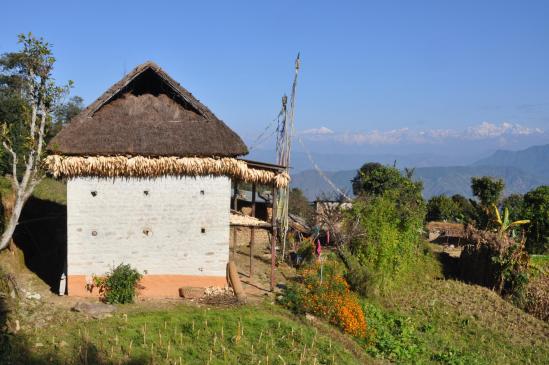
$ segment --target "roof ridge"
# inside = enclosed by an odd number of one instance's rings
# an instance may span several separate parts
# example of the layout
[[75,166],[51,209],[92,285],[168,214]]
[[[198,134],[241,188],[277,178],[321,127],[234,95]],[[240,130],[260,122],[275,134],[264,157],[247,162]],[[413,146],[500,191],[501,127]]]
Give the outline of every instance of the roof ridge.
[[87,107],[78,114],[74,119],[90,118],[100,109],[120,93],[121,90],[132,82],[137,77],[149,69],[152,70],[186,102],[192,106],[197,112],[207,119],[212,119],[219,120],[212,111],[203,104],[188,91],[164,71],[158,64],[151,60],[149,60],[138,65],[118,81],[110,86],[106,91]]
[[[247,147],[239,136],[187,90],[165,72],[162,68],[152,61],[146,61],[136,67],[114,84],[78,115],[53,138],[48,145],[48,150],[58,153],[72,155],[108,155],[112,154],[151,155],[172,155],[185,156],[189,155],[212,156],[241,156],[248,153]],[[204,122],[192,126],[188,120],[175,124],[157,120],[153,123],[131,117],[118,120],[113,119],[102,123],[99,110],[117,100],[130,90],[137,96],[150,94],[156,97],[164,95],[184,109],[200,117]],[[160,110],[154,112],[159,116],[168,112],[162,105]],[[141,75],[149,70],[155,75],[147,73],[142,80],[136,80]],[[134,81],[136,85],[127,87]]]

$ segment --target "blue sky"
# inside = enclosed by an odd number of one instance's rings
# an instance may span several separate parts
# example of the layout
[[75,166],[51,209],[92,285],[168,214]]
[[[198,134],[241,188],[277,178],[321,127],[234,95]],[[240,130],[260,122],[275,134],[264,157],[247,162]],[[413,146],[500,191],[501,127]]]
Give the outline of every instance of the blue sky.
[[134,1],[73,1],[12,1],[2,4],[3,20],[0,24],[0,53],[17,50],[16,37],[18,33],[31,31],[53,43],[57,60],[56,78],[60,81],[75,80],[73,94],[80,95],[89,103],[136,65],[150,59],[156,62],[207,105],[249,142],[271,121],[278,111],[280,96],[290,88],[294,58],[299,50],[302,55],[302,68],[299,82],[296,121],[298,131],[312,150],[387,152],[416,152],[435,151],[439,142],[449,146],[449,153],[459,153],[461,147],[468,145],[468,152],[504,148],[517,148],[536,143],[549,143],[549,1],[310,1],[205,1],[199,2],[169,1],[144,2]]

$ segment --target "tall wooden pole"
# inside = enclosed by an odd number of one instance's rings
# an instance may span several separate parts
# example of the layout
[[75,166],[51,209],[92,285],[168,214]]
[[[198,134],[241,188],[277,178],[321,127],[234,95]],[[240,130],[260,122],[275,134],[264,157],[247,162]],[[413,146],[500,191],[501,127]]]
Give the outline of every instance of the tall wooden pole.
[[[249,261],[250,259],[249,277],[251,280],[253,273],[253,248],[255,241],[255,228],[251,226],[250,239],[250,254]],[[256,218],[256,185],[254,182],[252,185],[252,205],[251,209],[252,209],[251,213],[252,217]]]
[[271,247],[271,277],[270,290],[274,292],[275,282],[275,274],[276,252],[277,230],[277,188],[273,185],[272,190],[273,188],[272,197],[272,224]]
[[[237,211],[238,205],[237,207],[238,187],[238,180],[234,180],[233,202],[233,210]],[[237,235],[237,227],[233,225],[233,245],[232,249],[233,253],[233,260],[236,260],[236,255]]]

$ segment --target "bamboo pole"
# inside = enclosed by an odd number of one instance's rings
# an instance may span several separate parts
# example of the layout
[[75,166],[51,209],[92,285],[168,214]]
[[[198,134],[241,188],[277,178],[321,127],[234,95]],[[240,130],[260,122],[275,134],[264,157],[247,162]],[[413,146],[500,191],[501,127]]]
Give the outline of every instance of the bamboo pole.
[[273,184],[272,189],[273,189],[272,196],[272,224],[271,247],[271,269],[270,286],[270,290],[274,292],[275,282],[275,274],[276,252],[277,228],[277,189]]
[[[238,180],[234,180],[233,201],[233,210],[237,211],[238,205],[237,199],[238,195]],[[233,245],[232,249],[233,253],[233,260],[236,260],[236,255],[237,235],[237,227],[233,226]]]
[[[250,239],[250,256],[249,258],[250,262],[249,277],[251,280],[253,273],[253,248],[255,241],[255,228],[251,226]],[[255,218],[256,216],[256,183],[252,184],[252,198],[251,216]]]

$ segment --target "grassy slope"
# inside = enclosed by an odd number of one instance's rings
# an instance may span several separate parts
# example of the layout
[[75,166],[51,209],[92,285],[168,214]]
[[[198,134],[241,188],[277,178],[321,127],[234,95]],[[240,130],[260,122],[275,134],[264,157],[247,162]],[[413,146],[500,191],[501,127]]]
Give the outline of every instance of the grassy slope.
[[[197,364],[267,363],[267,355],[271,364],[298,364],[302,358],[302,364],[355,364],[372,363],[378,360],[401,363],[482,364],[544,364],[549,356],[549,325],[526,314],[487,289],[441,278],[439,270],[433,260],[432,267],[418,272],[417,277],[392,294],[374,299],[364,299],[369,328],[368,340],[358,342],[321,322],[309,322],[295,317],[276,305],[265,304],[224,309],[181,305],[146,303],[119,307],[119,312],[113,317],[101,320],[86,320],[79,315],[60,309],[52,310],[50,304],[43,302],[31,311],[18,314],[23,330],[11,339],[12,349],[8,351],[14,363],[84,363],[87,355],[88,363],[168,363],[166,357],[174,363]],[[50,317],[48,325],[35,329],[33,324],[38,320]],[[146,325],[146,339],[143,345],[143,330]],[[239,322],[241,330],[238,338]]]
[[66,186],[63,182],[49,178],[46,178],[40,182],[40,184],[34,189],[33,196],[39,199],[52,201],[61,204],[66,205]]
[[[66,186],[63,182],[50,178],[44,178],[37,186],[34,191],[33,194],[34,197],[39,199],[52,201],[61,204],[66,205]],[[8,194],[11,190],[11,182],[8,178],[4,177],[0,177],[0,194]]]
[[[399,358],[403,361],[426,363],[431,362],[453,364],[508,364],[527,363],[544,364],[549,358],[549,325],[527,314],[486,288],[470,285],[457,281],[444,279],[431,269],[430,273],[419,273],[425,277],[410,281],[400,289],[387,296],[369,302],[375,312],[381,312],[383,322],[378,325],[382,331],[391,331],[401,334],[395,339],[388,335],[390,343],[385,355],[397,359],[399,354],[391,354],[392,348],[405,353]],[[376,325],[375,317],[371,317],[370,324]]]
[[549,255],[532,255],[531,258],[531,262],[539,269],[546,272],[549,272]]
[[131,309],[128,313],[101,320],[91,321],[80,319],[74,314],[62,314],[57,325],[29,332],[12,340],[12,350],[3,358],[13,363],[66,363],[70,364],[93,363],[144,363],[223,364],[299,364],[355,364],[361,362],[339,343],[311,327],[293,320],[274,306],[249,307],[225,309],[179,305],[168,309],[144,312],[134,307],[121,307],[121,311]]
[[[528,363],[544,364],[549,356],[549,325],[526,314],[487,289],[443,278],[437,260],[427,260],[428,264],[418,269],[417,276],[408,280],[402,288],[384,297],[365,299],[370,335],[368,341],[359,343],[322,323],[304,323],[276,306],[267,305],[226,309],[213,308],[209,309],[180,305],[173,307],[150,308],[136,305],[120,307],[120,313],[127,312],[127,319],[122,313],[100,321],[88,321],[77,315],[63,310],[53,310],[48,303],[32,304],[34,315],[23,312],[18,315],[23,330],[10,338],[10,348],[4,344],[0,359],[6,362],[8,352],[13,363],[84,363],[87,356],[89,363],[149,363],[152,357],[156,363],[166,362],[166,356],[174,362],[203,364],[208,362],[212,353],[211,363],[266,363],[267,355],[271,364],[298,363],[301,356],[303,364],[332,363],[342,364],[367,363],[379,358],[400,363],[489,364]],[[65,188],[62,183],[46,178],[35,191],[35,197],[65,204]],[[239,321],[242,325],[244,333],[238,341],[236,335]],[[34,324],[45,319],[48,325],[35,329]],[[147,328],[146,345],[143,345],[142,332],[146,323]],[[0,179],[0,189],[9,188],[9,183]],[[167,354],[167,338],[171,343]],[[221,339],[221,325],[225,334]],[[132,344],[131,356],[129,350],[130,340]]]

